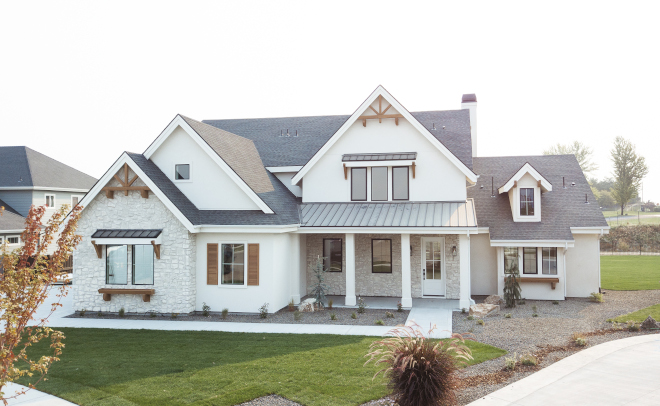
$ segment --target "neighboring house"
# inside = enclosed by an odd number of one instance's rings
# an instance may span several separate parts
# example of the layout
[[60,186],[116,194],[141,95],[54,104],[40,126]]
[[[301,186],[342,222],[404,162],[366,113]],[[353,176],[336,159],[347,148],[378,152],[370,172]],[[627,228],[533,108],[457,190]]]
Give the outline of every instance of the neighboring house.
[[476,96],[464,95],[460,110],[410,113],[380,86],[350,116],[331,116],[197,121],[178,115],[142,154],[123,153],[84,199],[79,231],[84,238],[74,258],[74,303],[76,310],[186,313],[201,310],[204,302],[216,311],[255,312],[266,301],[273,312],[310,293],[311,269],[318,258],[324,258],[330,294],[345,296],[345,304],[355,305],[357,296],[387,296],[399,298],[404,307],[412,307],[412,298],[457,298],[459,308],[469,307],[472,295],[502,294],[505,268],[517,264],[522,275],[522,296],[531,299],[561,300],[571,296],[585,297],[600,288],[599,237],[609,229],[574,156],[477,157]]
[[17,248],[22,245],[21,234],[25,227],[25,219],[28,215],[31,206],[46,206],[46,213],[43,219],[44,225],[55,211],[65,204],[71,207],[79,202],[94,184],[96,179],[45,155],[24,146],[7,146],[0,148],[0,203],[5,209],[0,218],[0,243],[6,243],[9,249]]

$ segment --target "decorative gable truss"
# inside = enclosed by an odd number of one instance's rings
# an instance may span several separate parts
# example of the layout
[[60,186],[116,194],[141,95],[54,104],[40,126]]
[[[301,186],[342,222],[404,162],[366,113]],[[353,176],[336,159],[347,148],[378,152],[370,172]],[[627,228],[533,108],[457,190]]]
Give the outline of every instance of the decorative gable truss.
[[363,125],[365,128],[367,124],[367,120],[372,119],[378,119],[380,124],[382,123],[382,119],[395,118],[395,123],[398,127],[399,122],[399,118],[405,118],[402,114],[397,113],[393,114],[386,114],[388,110],[393,106],[388,103],[388,106],[383,110],[382,103],[383,105],[383,96],[379,95],[377,99],[378,101],[378,112],[374,107],[369,104],[369,108],[376,114],[374,115],[361,115],[358,119],[363,121]]
[[[102,190],[105,192],[107,198],[113,199],[115,191],[123,191],[127,197],[130,191],[139,191],[143,198],[148,198],[150,189],[145,185],[133,185],[139,178],[136,173],[129,181],[129,166],[125,162],[121,170],[113,176],[113,177]],[[107,186],[114,182],[113,180],[119,181],[120,186]]]

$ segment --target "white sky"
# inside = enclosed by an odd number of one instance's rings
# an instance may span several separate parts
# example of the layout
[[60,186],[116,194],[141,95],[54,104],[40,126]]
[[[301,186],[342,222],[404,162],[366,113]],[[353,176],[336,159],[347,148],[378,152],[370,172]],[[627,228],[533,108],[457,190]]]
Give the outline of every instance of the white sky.
[[319,2],[142,2],[30,2],[4,1],[0,3],[0,145],[25,145],[99,178],[124,150],[142,152],[178,112],[197,119],[349,114],[381,83],[410,111],[458,109],[462,93],[477,93],[479,152],[480,156],[536,154],[555,142],[568,143],[577,139],[592,147],[600,169],[595,175],[600,179],[611,174],[610,150],[617,135],[631,139],[647,160],[650,172],[644,182],[644,200],[660,201],[660,123],[655,118],[660,108],[660,58],[658,54],[660,2],[551,2],[549,7],[535,2],[455,2],[448,4],[379,1],[371,2]]

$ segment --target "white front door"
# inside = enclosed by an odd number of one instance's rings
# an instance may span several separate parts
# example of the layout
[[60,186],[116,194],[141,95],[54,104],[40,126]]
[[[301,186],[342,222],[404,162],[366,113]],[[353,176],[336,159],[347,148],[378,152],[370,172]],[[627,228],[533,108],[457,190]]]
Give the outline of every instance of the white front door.
[[444,238],[440,237],[428,238],[430,237],[422,237],[422,288],[424,296],[444,296],[445,294],[444,247]]

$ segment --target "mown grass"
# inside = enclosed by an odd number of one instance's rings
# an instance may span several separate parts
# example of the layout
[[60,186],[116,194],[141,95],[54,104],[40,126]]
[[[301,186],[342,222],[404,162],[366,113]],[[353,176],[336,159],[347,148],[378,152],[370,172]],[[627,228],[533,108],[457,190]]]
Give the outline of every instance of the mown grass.
[[660,289],[660,256],[638,256],[634,255],[622,256],[611,256],[603,255],[601,258],[601,285],[603,289],[616,290],[651,290]]
[[637,323],[642,323],[649,315],[657,321],[660,320],[660,304],[657,304],[628,314],[619,316],[611,320],[621,323],[625,323],[629,321],[633,321]]
[[[218,332],[185,332],[138,330],[82,329],[64,328],[66,349],[60,360],[52,366],[46,381],[38,385],[38,389],[82,405],[233,405],[269,394],[277,394],[306,405],[356,405],[387,395],[385,380],[381,377],[371,380],[378,367],[372,364],[363,367],[368,347],[376,338],[357,336],[270,334],[230,333]],[[473,364],[504,355],[506,351],[480,343],[469,341],[468,346],[472,349],[474,358]],[[43,355],[48,343],[43,341],[34,349]],[[27,384],[28,380],[24,379],[18,383]]]

